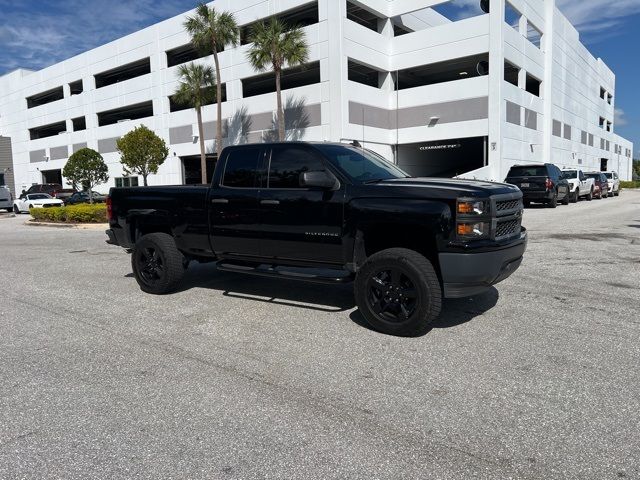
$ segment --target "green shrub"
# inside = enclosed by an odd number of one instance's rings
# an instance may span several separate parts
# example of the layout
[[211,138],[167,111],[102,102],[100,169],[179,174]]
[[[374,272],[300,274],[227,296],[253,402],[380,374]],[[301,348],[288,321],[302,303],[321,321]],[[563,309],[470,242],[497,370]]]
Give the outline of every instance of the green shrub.
[[36,208],[30,209],[30,213],[36,221],[59,223],[107,223],[106,209],[106,205],[102,203],[98,204],[84,204],[59,207],[41,208]]
[[621,189],[640,188],[640,181],[621,181],[620,184]]

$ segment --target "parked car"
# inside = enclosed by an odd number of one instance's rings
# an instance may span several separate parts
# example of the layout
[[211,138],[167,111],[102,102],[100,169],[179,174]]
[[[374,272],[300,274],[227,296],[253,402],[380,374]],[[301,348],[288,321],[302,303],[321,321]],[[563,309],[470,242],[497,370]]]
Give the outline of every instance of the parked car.
[[[76,192],[68,198],[64,200],[65,205],[71,205],[85,203],[90,203],[89,192]],[[106,195],[101,194],[97,192],[92,192],[92,198],[94,203],[104,203],[106,199]]]
[[516,186],[522,191],[524,204],[525,206],[529,206],[533,202],[543,203],[555,209],[559,201],[566,205],[569,203],[570,188],[569,183],[563,176],[561,170],[556,166],[549,163],[544,164],[520,165],[512,166],[508,174],[505,182]]
[[0,209],[3,209],[11,213],[13,206],[13,197],[8,186],[0,185]]
[[594,197],[600,199],[607,198],[608,194],[608,181],[605,175],[601,172],[588,172],[584,174],[589,178],[594,178]]
[[21,196],[29,194],[38,193],[45,193],[49,195],[54,198],[58,198],[63,199],[75,193],[76,189],[65,189],[62,185],[55,183],[49,183],[45,184],[41,184],[31,185],[25,192],[24,189]]
[[26,194],[24,197],[14,200],[13,205],[13,209],[16,214],[23,213],[29,213],[29,209],[34,208],[43,208],[58,207],[63,205],[63,200],[56,199],[45,193],[36,193],[34,194]]
[[377,330],[396,335],[414,335],[426,332],[441,311],[442,299],[474,296],[511,275],[521,265],[527,242],[526,230],[522,226],[522,192],[509,184],[445,179],[412,178],[389,162],[365,150],[344,144],[290,142],[226,147],[215,169],[211,186],[136,187],[111,189],[106,203],[109,221],[108,242],[131,251],[132,271],[142,291],[159,295],[176,290],[190,261],[216,262],[219,270],[279,278],[335,283],[355,281],[355,301],[367,322]]
[[618,176],[617,172],[613,171],[614,172],[604,172],[604,174],[607,178],[608,182],[608,196],[619,196],[620,190],[620,180]]
[[575,203],[582,197],[586,198],[588,201],[592,201],[594,190],[594,179],[585,176],[585,174],[580,170],[563,170],[562,173],[565,179],[569,182],[570,188],[570,198],[571,202]]

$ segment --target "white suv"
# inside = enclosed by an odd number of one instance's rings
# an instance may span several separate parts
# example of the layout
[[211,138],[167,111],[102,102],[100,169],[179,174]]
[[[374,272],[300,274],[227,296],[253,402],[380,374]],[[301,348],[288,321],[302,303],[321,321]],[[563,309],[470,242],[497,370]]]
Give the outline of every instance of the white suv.
[[603,172],[607,178],[609,187],[608,192],[608,196],[619,196],[620,190],[620,181],[617,172],[613,171],[614,172]]
[[3,209],[9,212],[13,211],[13,198],[11,193],[9,187],[0,185],[0,209]]

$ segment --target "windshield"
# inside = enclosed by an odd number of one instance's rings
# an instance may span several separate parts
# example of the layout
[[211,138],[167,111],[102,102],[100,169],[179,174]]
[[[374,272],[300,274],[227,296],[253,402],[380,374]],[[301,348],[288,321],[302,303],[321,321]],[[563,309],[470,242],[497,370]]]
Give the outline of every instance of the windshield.
[[577,172],[574,170],[566,170],[568,171],[563,171],[563,174],[564,178],[568,178],[569,179],[578,177],[577,176]]
[[609,172],[610,173],[605,173],[606,178],[611,179],[613,178],[613,174]]
[[330,163],[347,175],[354,183],[362,183],[398,178],[408,178],[409,175],[376,153],[363,149],[349,146],[333,145],[323,145],[318,148],[329,158]]
[[601,178],[600,174],[596,173],[588,173],[584,175],[588,178],[591,178],[600,180]]
[[48,199],[52,198],[50,195],[46,194],[31,194],[28,196],[30,200]]

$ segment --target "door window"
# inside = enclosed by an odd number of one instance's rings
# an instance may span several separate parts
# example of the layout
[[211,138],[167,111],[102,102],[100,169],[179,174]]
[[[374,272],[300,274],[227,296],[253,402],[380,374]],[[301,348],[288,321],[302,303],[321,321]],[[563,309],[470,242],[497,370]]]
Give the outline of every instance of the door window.
[[223,181],[224,186],[235,188],[256,188],[258,176],[257,174],[261,157],[262,147],[258,146],[254,147],[244,147],[231,150],[227,157]]
[[319,155],[309,149],[298,146],[277,146],[273,148],[270,164],[268,188],[275,189],[294,189],[301,188],[300,181],[301,174],[305,172],[316,171],[325,171],[325,167]]

